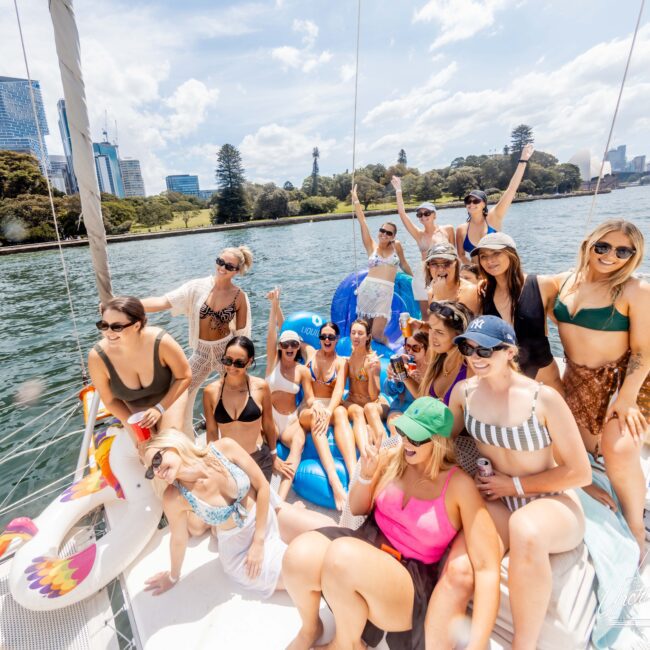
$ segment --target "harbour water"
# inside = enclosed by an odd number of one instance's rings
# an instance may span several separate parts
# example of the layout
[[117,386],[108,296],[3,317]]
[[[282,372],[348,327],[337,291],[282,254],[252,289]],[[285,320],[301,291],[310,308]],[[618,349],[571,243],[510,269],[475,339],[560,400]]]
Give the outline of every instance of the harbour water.
[[[62,404],[63,399],[81,388],[81,366],[58,251],[42,252],[0,257],[0,530],[12,516],[37,514],[44,505],[38,503],[7,512],[7,504],[28,495],[74,469],[82,434],[69,436],[54,446],[46,442],[84,425],[79,411],[57,434],[58,423],[44,436],[34,436],[47,421],[55,419],[74,404],[74,399]],[[352,221],[330,221],[268,228],[248,229],[115,244],[108,246],[114,293],[141,296],[160,295],[189,279],[212,274],[215,257],[223,247],[247,244],[255,254],[253,269],[238,282],[249,294],[253,317],[253,339],[262,355],[269,312],[265,293],[278,284],[282,290],[282,304],[285,314],[304,309],[328,316],[330,300],[339,282],[350,272],[364,268],[365,253],[358,230],[353,237]],[[650,240],[650,186],[630,188],[599,196],[591,223],[586,227],[592,197],[515,204],[507,214],[504,229],[516,239],[526,272],[549,273],[564,271],[575,263],[578,245],[587,230],[606,218],[624,218],[634,221]],[[88,247],[64,250],[83,358],[99,337],[94,323],[98,318],[98,303]],[[152,314],[151,323],[165,328],[187,349],[187,321],[164,314]],[[398,223],[398,234],[411,264],[418,260],[416,246],[394,215],[369,218],[372,233],[386,220]],[[41,382],[42,394],[31,406],[17,406],[15,401],[18,390],[27,382]],[[438,222],[459,225],[467,215],[461,208],[440,211]],[[555,330],[550,330],[555,354],[562,354]],[[647,251],[640,272],[650,274],[650,255]],[[61,405],[31,425],[31,420],[56,406]],[[36,452],[14,455],[35,447],[43,447]],[[24,425],[28,425],[7,441],[6,437]],[[25,474],[25,480],[11,493],[18,479]],[[264,370],[262,360],[256,372]]]

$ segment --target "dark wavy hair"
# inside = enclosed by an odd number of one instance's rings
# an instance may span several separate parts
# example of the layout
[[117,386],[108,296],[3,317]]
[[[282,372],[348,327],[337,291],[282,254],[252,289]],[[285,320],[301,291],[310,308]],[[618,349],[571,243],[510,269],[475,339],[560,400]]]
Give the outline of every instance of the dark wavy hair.
[[147,318],[143,304],[137,297],[129,296],[118,296],[101,305],[100,309],[102,317],[106,310],[113,310],[125,314],[131,323],[140,323],[143,329],[147,322]]
[[[508,256],[510,263],[506,272],[507,286],[511,304],[511,319],[514,323],[516,306],[522,291],[525,279],[521,264],[521,260],[516,250],[507,246],[500,251]],[[493,302],[497,285],[496,278],[492,275],[486,272],[480,261],[480,253],[478,254],[479,278],[479,297],[480,303],[479,310],[483,315],[485,312],[485,306],[487,302]]]
[[340,335],[340,330],[339,326],[335,323],[331,321],[326,321],[328,322],[323,323],[320,328],[319,331],[319,336],[322,334],[323,330],[327,327],[333,329],[337,337],[341,336]]
[[255,361],[255,348],[253,343],[251,339],[243,335],[239,335],[232,338],[227,344],[224,351],[224,355],[230,348],[234,346],[238,346],[242,348],[246,351],[249,360]]

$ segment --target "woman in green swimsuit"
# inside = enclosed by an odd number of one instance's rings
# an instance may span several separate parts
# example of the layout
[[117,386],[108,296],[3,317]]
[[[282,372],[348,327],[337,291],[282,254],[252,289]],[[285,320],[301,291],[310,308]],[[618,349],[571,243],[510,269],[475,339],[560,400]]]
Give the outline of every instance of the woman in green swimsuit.
[[[650,409],[650,284],[632,276],[643,259],[644,240],[640,230],[632,223],[621,220],[611,220],[603,223],[585,238],[581,245],[576,270],[556,276],[558,292],[553,311],[567,360],[567,367],[563,378],[567,402],[577,422],[586,448],[596,459],[602,454],[608,476],[621,504],[625,518],[643,553],[645,541],[643,515],[645,499],[645,482],[640,463],[640,454],[643,438],[647,435]],[[586,491],[612,508],[616,507],[609,495],[595,486],[589,486]]]

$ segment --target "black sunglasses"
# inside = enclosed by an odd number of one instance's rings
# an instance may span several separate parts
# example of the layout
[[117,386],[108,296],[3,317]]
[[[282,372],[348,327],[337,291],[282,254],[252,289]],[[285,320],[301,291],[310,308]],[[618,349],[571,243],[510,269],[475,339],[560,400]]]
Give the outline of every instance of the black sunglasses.
[[421,441],[416,441],[412,439],[402,431],[399,428],[395,427],[396,430],[399,435],[407,440],[412,446],[419,447],[432,441],[432,436],[428,439]]
[[114,332],[121,332],[125,329],[135,324],[138,321],[131,322],[127,324],[119,323],[109,323],[103,320],[98,320],[95,324],[98,330],[105,331],[110,330]]
[[242,369],[246,367],[249,361],[247,359],[246,361],[239,359],[233,359],[229,357],[224,357],[220,360],[223,365],[228,367],[233,366],[236,368]]
[[280,348],[284,350],[291,349],[296,349],[300,347],[300,343],[297,341],[287,341],[283,342],[279,343]]
[[393,237],[396,233],[393,232],[389,230],[387,230],[383,228],[379,228],[379,233],[381,233],[385,235]]
[[[615,253],[617,258],[626,260],[633,256],[636,252],[636,249],[624,246],[615,247]],[[609,242],[600,242],[600,241],[593,244],[594,252],[598,255],[604,255],[609,253],[613,247]]]
[[151,480],[154,478],[155,472],[159,468],[162,463],[164,450],[160,450],[155,453],[152,459],[150,467],[146,469],[145,476],[146,479]]
[[431,216],[432,212],[428,210],[421,210],[423,211],[419,211],[416,213],[416,217],[419,219]]
[[472,205],[477,205],[481,203],[482,202],[480,199],[476,198],[469,198],[464,200],[465,205],[474,204]]
[[444,319],[449,320],[461,321],[462,323],[462,318],[459,313],[455,311],[452,307],[442,304],[438,302],[432,302],[429,306],[429,312],[440,316]]
[[220,257],[216,257],[216,265],[224,267],[227,271],[231,272],[239,271],[239,267],[227,262]]
[[318,338],[322,341],[334,341],[339,337],[335,334],[320,334]]
[[507,346],[503,345],[498,345],[492,348],[484,347],[473,347],[466,341],[462,341],[458,344],[458,348],[461,354],[466,357],[471,357],[476,353],[478,357],[485,359],[490,358],[494,352],[506,349]]

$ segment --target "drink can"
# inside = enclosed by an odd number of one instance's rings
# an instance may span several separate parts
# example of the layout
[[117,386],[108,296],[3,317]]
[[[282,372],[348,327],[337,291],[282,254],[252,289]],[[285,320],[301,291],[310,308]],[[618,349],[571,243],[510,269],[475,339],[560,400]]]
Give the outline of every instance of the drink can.
[[394,373],[395,373],[397,380],[404,381],[407,377],[406,368],[402,356],[398,354],[390,356],[390,363]]
[[412,336],[412,329],[410,323],[410,315],[408,312],[404,312],[399,315],[400,330],[405,339]]
[[478,471],[478,475],[482,477],[489,477],[494,475],[493,469],[490,460],[483,457],[481,457],[476,460]]

